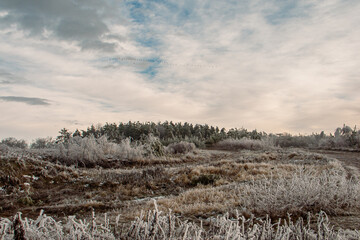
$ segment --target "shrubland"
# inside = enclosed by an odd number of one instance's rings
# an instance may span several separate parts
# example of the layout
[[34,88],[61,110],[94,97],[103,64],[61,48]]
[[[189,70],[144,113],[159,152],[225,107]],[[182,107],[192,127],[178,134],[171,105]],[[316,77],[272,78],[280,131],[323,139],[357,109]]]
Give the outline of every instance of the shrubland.
[[[336,130],[334,135],[318,134],[307,136],[276,135],[242,129],[221,130],[207,125],[198,126],[189,124],[159,123],[130,123],[92,127],[85,131],[72,133],[63,128],[56,139],[48,138],[38,138],[28,146],[25,141],[12,138],[4,139],[0,145],[0,232],[0,238],[12,239],[16,236],[23,236],[27,239],[246,239],[338,239],[359,238],[359,232],[332,228],[333,224],[327,217],[345,216],[357,216],[360,210],[360,189],[358,168],[350,170],[336,159],[316,152],[316,148],[347,149],[357,150],[358,132],[345,126]],[[94,211],[103,218],[93,216]]]
[[[241,239],[252,237],[266,239],[292,239],[296,238],[315,239],[340,239],[359,236],[357,231],[334,230],[327,216],[344,215],[360,209],[360,185],[356,176],[350,176],[337,160],[321,155],[295,149],[288,150],[276,148],[255,150],[244,149],[240,151],[197,150],[189,155],[176,152],[171,159],[152,165],[135,165],[131,167],[124,166],[116,168],[83,168],[79,165],[70,167],[39,157],[43,155],[26,150],[3,147],[1,151],[1,171],[2,181],[0,195],[1,207],[0,211],[7,214],[0,221],[0,233],[4,239],[11,239],[18,234],[22,234],[28,239],[144,239],[148,238],[161,239],[228,239],[232,238]],[[90,214],[94,210],[101,215],[107,214],[107,220],[101,221]],[[110,151],[104,142],[98,142],[99,147],[104,154]],[[41,213],[38,218],[34,215],[42,209],[53,217]],[[313,216],[320,213],[317,221],[314,217],[307,219],[309,212]],[[83,221],[70,215],[83,216]],[[26,217],[22,219],[18,211],[22,211]],[[155,209],[153,199],[158,199]],[[157,161],[155,155],[151,161]]]
[[110,142],[106,136],[96,138],[92,135],[87,137],[79,137],[81,136],[70,137],[65,141],[54,141],[49,138],[45,139],[37,139],[31,144],[30,149],[23,147],[21,148],[13,147],[13,144],[7,144],[7,142],[0,144],[4,148],[9,148],[9,147],[15,151],[21,151],[30,154],[37,154],[50,161],[59,163],[70,166],[71,165],[82,167],[91,167],[100,166],[105,167],[112,162],[112,163],[128,161],[133,163],[146,161],[157,158],[163,158],[164,161],[168,155],[189,153],[197,149],[193,143],[183,142],[169,144],[167,147],[163,146],[159,139],[151,135],[145,137],[140,141],[133,141],[129,138],[123,139],[120,143]]

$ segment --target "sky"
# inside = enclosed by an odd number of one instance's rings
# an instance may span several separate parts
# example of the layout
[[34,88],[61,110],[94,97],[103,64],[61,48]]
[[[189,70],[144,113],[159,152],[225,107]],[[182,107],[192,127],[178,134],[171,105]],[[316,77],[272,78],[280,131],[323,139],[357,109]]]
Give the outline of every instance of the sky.
[[57,136],[60,129],[64,127],[71,130],[84,129],[91,125],[135,121],[172,121],[215,125],[227,128],[245,128],[275,133],[283,132],[308,134],[321,131],[332,132],[345,123],[352,127],[360,124],[360,0],[328,0],[324,1],[304,0],[231,0],[225,1],[207,0],[146,0],[0,0],[0,139],[10,137],[33,139],[38,137]]

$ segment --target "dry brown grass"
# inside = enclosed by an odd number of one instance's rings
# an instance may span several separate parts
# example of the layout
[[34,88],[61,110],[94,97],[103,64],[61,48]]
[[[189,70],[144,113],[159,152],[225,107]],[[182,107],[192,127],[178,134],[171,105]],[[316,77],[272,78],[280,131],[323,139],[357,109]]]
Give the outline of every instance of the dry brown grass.
[[[176,197],[172,197],[158,200],[158,204],[162,210],[171,209],[176,213],[180,213],[188,217],[195,216],[207,216],[216,215],[220,213],[223,213],[229,210],[233,207],[238,205],[237,198],[234,191],[225,190],[218,187],[208,187],[206,188],[202,188],[192,189],[185,192]],[[151,208],[151,204],[147,207]]]
[[[116,213],[121,213],[124,219],[131,220],[142,210],[152,209],[152,205],[148,203],[151,198],[158,198],[159,208],[165,212],[170,208],[178,215],[197,220],[215,216],[221,213],[231,212],[236,209],[247,217],[254,213],[262,217],[271,212],[271,208],[275,209],[273,216],[285,216],[287,211],[298,214],[297,209],[301,209],[301,213],[319,210],[319,205],[313,207],[309,204],[302,208],[297,205],[282,209],[288,202],[282,202],[284,198],[292,199],[284,193],[290,188],[284,183],[293,177],[296,172],[311,170],[311,177],[321,177],[322,173],[336,170],[343,176],[346,172],[338,161],[319,154],[313,154],[297,149],[275,149],[263,151],[254,151],[244,150],[240,151],[198,150],[184,155],[134,160],[128,165],[120,164],[121,160],[111,159],[118,162],[117,168],[91,168],[93,169],[67,167],[49,162],[46,158],[39,160],[37,155],[27,156],[16,153],[6,153],[13,157],[2,158],[0,164],[0,172],[10,177],[3,179],[14,185],[13,192],[5,191],[0,191],[0,198],[1,204],[0,213],[4,216],[10,216],[20,210],[29,216],[36,214],[37,210],[43,208],[54,215],[75,214],[82,217],[90,214],[90,208],[94,208],[99,213],[112,210]],[[271,188],[274,194],[280,180],[285,191],[277,192],[278,206],[274,200],[265,206],[267,199],[271,199],[271,192],[265,191]],[[347,207],[337,207],[337,214]],[[333,207],[334,203],[325,206],[327,210]],[[255,204],[258,200],[263,202],[261,206]],[[39,177],[39,180],[33,180],[32,176]],[[261,198],[261,194],[270,194],[265,197]],[[266,188],[262,188],[262,184],[268,184]],[[326,202],[324,197],[318,201]],[[295,199],[301,199],[294,193]],[[5,185],[0,182],[0,187]]]
[[159,205],[165,209],[169,208],[176,212],[190,217],[200,215],[209,216],[230,211],[235,208],[244,210],[243,214],[247,214],[251,213],[259,215],[270,214],[275,217],[284,217],[287,213],[300,214],[304,214],[309,211],[315,212],[322,210],[332,213],[340,213],[353,207],[359,208],[360,192],[360,184],[351,179],[346,179],[346,175],[342,172],[337,171],[333,169],[320,171],[316,169],[301,170],[297,169],[294,173],[276,178],[265,177],[261,179],[241,184],[233,183],[217,187],[200,187],[186,191],[177,196],[167,198],[159,200]]
[[[221,185],[230,182],[237,182],[257,180],[270,177],[274,178],[281,177],[288,177],[295,173],[295,171],[302,168],[306,168],[306,166],[295,164],[284,164],[282,163],[274,164],[274,162],[256,163],[239,163],[227,160],[223,160],[210,165],[202,165],[193,167],[193,168],[177,172],[174,181],[178,184],[190,184],[195,179],[201,176],[212,176],[216,177],[215,185]],[[337,161],[333,161],[328,164],[315,165],[311,165],[311,168],[317,172],[320,172],[331,169],[343,170],[342,166]]]
[[233,181],[247,181],[259,179],[266,177],[273,176],[281,176],[285,175],[290,174],[295,171],[298,167],[293,165],[287,164],[282,164],[276,165],[265,163],[240,163],[220,162],[216,164],[211,166],[203,166],[195,167],[191,172],[191,177],[200,175],[205,174],[212,174],[220,176],[225,179]]

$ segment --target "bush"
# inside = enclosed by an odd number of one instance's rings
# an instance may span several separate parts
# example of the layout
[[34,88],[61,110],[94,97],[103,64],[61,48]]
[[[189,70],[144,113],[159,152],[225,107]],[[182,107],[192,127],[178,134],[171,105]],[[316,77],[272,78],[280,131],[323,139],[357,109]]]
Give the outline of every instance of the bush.
[[314,136],[293,136],[289,134],[284,134],[286,135],[274,136],[275,135],[272,136],[275,146],[279,146],[284,148],[291,147],[305,148],[310,147],[316,147],[318,143]]
[[166,149],[167,152],[171,154],[183,154],[194,151],[196,148],[194,143],[184,142],[186,141],[181,141],[181,142],[169,144]]
[[133,144],[129,138],[128,138],[121,141],[120,144],[116,145],[113,154],[114,157],[119,158],[124,158],[130,160],[137,160],[143,158],[146,152],[144,145],[134,142]]
[[158,137],[154,137],[152,134],[148,134],[142,141],[142,143],[144,147],[145,153],[146,151],[145,155],[149,157],[160,157],[165,155],[165,149]]
[[276,216],[286,216],[287,213],[296,214],[304,214],[310,211],[317,212],[321,210],[331,213],[343,212],[345,209],[360,208],[360,184],[354,179],[348,179],[345,173],[337,171],[322,172],[319,176],[316,172],[308,171],[300,171],[290,178],[266,179],[259,181],[254,181],[241,189],[241,195],[243,195],[243,206],[253,212],[260,214],[270,214]]
[[228,150],[240,150],[244,149],[251,150],[256,150],[269,149],[273,147],[273,146],[272,142],[267,139],[268,140],[256,140],[245,138],[239,139],[235,139],[229,138],[231,139],[226,139],[217,143],[216,146],[217,147],[221,149]]
[[1,142],[1,144],[3,144],[9,147],[19,148],[22,149],[26,149],[27,147],[27,142],[26,144],[25,140],[17,140],[16,138],[10,137],[9,138],[3,139]]
[[50,137],[46,138],[38,138],[31,143],[30,148],[33,149],[37,149],[54,148],[55,146],[55,141]]
[[97,161],[103,160],[105,155],[104,150],[102,147],[93,136],[84,138],[78,137],[71,138],[67,144],[59,143],[58,148],[59,146],[60,160],[69,165],[79,165],[79,163],[84,166],[91,166],[95,165]]
[[79,166],[92,167],[99,164],[101,165],[107,158],[118,159],[137,160],[153,156],[155,150],[151,149],[152,144],[144,145],[138,142],[131,142],[129,138],[123,140],[118,144],[108,141],[106,137],[103,136],[97,139],[93,136],[85,137],[84,138],[77,136],[69,139],[68,143],[60,143],[56,145],[56,151],[49,151],[48,153],[62,163],[69,165],[75,165]]
[[170,144],[174,144],[184,141],[182,142],[192,143],[194,144],[196,148],[205,148],[206,146],[205,141],[200,139],[197,137],[185,137],[184,139],[180,138],[174,138],[165,140],[161,140],[162,144],[165,146],[169,146]]
[[322,139],[319,142],[319,147],[329,149],[333,149],[352,148],[360,148],[360,134],[353,134],[349,136],[346,136],[338,135],[334,137],[330,137]]

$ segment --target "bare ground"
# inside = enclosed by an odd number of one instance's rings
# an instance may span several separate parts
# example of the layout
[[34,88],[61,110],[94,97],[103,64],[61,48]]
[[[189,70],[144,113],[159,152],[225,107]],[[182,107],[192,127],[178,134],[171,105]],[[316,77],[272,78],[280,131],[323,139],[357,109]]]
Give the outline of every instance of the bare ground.
[[337,159],[341,161],[344,165],[345,166],[352,166],[358,168],[356,169],[360,169],[360,152],[358,151],[344,151],[324,150],[317,150],[313,152],[315,152],[329,156]]

